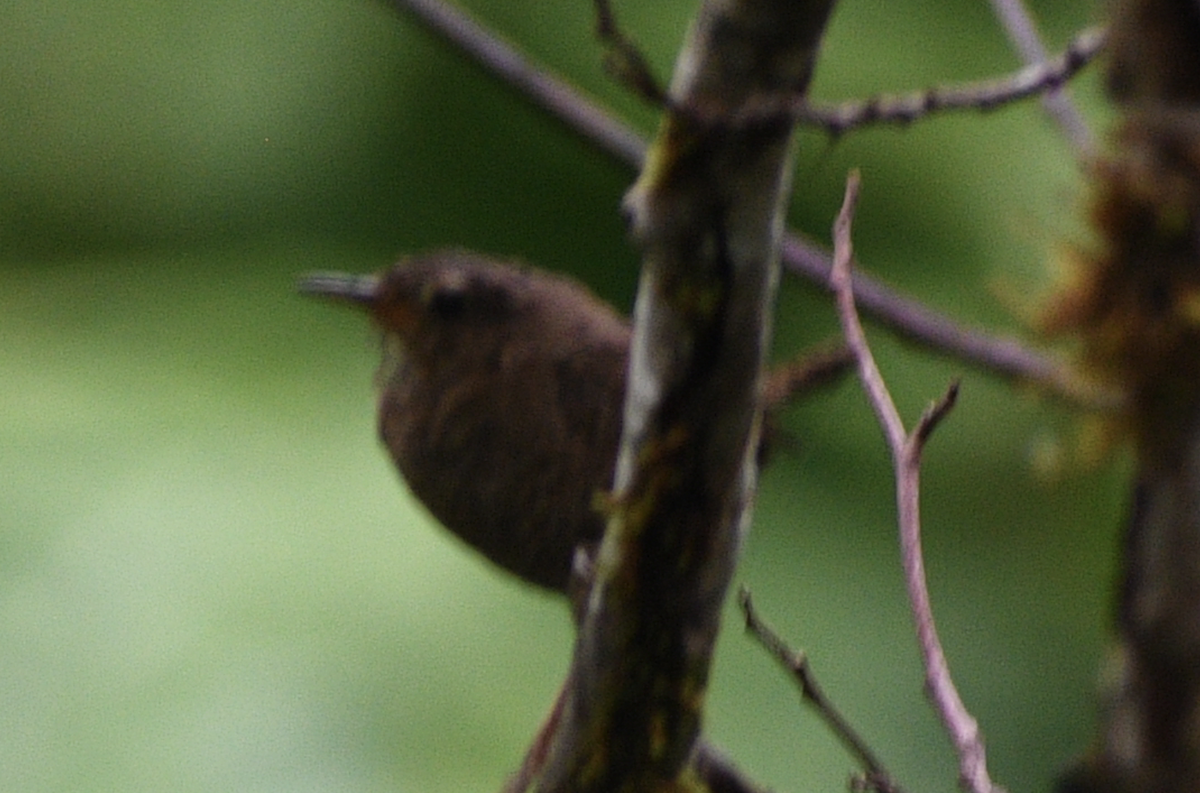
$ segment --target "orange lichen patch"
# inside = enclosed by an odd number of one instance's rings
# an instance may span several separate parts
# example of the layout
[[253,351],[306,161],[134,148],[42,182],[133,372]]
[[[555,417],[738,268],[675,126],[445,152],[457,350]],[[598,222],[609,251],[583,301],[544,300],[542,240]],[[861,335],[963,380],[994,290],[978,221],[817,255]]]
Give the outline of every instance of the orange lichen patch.
[[1117,140],[1119,156],[1094,168],[1091,219],[1100,239],[1098,254],[1076,256],[1067,282],[1047,306],[1041,323],[1048,332],[1077,336],[1082,342],[1082,363],[1091,373],[1129,395],[1124,422],[1133,432],[1139,451],[1150,460],[1172,455],[1179,428],[1200,400],[1200,119],[1164,112],[1131,112]]

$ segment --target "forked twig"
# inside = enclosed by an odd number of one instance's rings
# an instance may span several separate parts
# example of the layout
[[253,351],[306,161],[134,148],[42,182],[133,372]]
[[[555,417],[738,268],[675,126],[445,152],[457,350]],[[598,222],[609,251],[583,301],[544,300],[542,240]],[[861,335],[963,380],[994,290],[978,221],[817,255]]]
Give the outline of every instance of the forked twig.
[[811,705],[830,729],[862,766],[865,773],[856,786],[862,789],[874,790],[880,793],[903,793],[869,746],[825,694],[812,671],[806,653],[791,650],[780,636],[761,619],[754,608],[749,590],[743,586],[739,591],[739,604],[744,615],[746,628],[783,667],[790,672],[800,688],[802,698]]
[[835,259],[832,277],[838,305],[838,311],[846,341],[856,358],[862,383],[888,443],[895,468],[899,532],[904,573],[925,670],[927,693],[952,740],[959,758],[960,782],[973,793],[997,793],[1000,789],[992,783],[987,770],[985,748],[977,722],[964,705],[954,685],[937,632],[926,583],[920,537],[919,486],[920,460],[923,448],[931,433],[952,408],[957,396],[957,384],[952,384],[942,399],[927,409],[912,432],[907,432],[875,362],[856,312],[850,277],[853,252],[851,230],[860,181],[857,172],[851,172],[847,180],[844,203],[834,224]]

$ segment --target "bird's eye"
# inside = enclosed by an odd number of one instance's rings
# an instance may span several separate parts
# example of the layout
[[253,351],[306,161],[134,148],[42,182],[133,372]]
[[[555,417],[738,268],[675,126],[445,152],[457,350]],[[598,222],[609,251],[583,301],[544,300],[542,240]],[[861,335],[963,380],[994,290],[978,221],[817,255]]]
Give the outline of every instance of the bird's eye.
[[425,309],[434,316],[445,319],[452,319],[461,315],[466,308],[469,294],[472,290],[470,280],[464,273],[450,268],[427,282],[421,288],[420,299]]
[[433,289],[428,297],[427,304],[430,311],[441,318],[453,318],[461,315],[466,303],[466,294],[464,289],[452,286]]

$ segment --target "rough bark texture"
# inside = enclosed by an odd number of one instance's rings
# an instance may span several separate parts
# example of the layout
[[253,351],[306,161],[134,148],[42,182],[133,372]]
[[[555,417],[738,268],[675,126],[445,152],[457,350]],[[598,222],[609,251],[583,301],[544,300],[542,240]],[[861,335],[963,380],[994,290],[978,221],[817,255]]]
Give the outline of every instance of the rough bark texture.
[[789,189],[791,123],[774,119],[746,127],[715,121],[711,111],[737,107],[749,97],[772,92],[800,93],[807,85],[832,0],[725,1],[704,3],[677,63],[669,109],[641,176],[625,200],[633,237],[643,252],[643,270],[637,302],[623,434],[608,528],[600,549],[561,712],[540,769],[529,782],[537,791],[642,791],[707,789],[712,776],[693,760],[721,607],[735,566],[755,484],[761,372],[776,288],[783,208]]
[[1119,646],[1101,734],[1095,756],[1063,785],[1066,790],[1152,793],[1200,789],[1200,6],[1183,0],[1123,0],[1113,6],[1109,91],[1122,113],[1110,157],[1096,165],[1093,221],[1103,241],[1100,252],[1082,263],[1079,282],[1056,307],[1055,322],[1081,332],[1087,361],[1128,396],[1122,425],[1136,447],[1138,475],[1124,553],[1118,622]]

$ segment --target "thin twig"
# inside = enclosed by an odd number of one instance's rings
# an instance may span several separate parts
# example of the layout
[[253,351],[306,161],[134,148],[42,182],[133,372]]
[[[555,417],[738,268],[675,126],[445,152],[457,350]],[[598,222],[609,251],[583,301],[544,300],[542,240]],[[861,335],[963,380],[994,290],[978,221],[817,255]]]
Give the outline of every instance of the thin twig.
[[647,145],[645,138],[617,119],[571,84],[555,76],[480,24],[464,11],[442,0],[390,0],[397,8],[411,12],[432,30],[479,63],[487,72],[499,78],[614,158],[634,168],[640,167]]
[[657,106],[663,106],[667,100],[666,92],[652,72],[644,55],[634,42],[625,35],[616,21],[609,0],[595,0],[597,37],[610,48],[604,59],[604,66],[614,78],[648,101]]
[[949,386],[945,394],[936,402],[929,406],[922,416],[913,432],[914,437],[919,451],[927,441],[930,435],[947,415],[956,403],[960,386],[959,381],[955,380]]
[[833,229],[835,248],[831,278],[846,341],[857,361],[861,380],[894,457],[905,443],[906,431],[875,362],[861,325],[857,320],[853,297],[851,275],[851,262],[853,254],[851,227],[859,193],[860,178],[857,171],[852,171],[848,176],[843,205],[836,219]]
[[[1008,379],[1035,384],[1049,394],[1069,402],[1095,410],[1111,410],[1121,403],[1120,395],[1085,384],[1072,374],[1065,364],[1012,338],[994,336],[966,326],[886,286],[862,272],[854,271],[851,276],[853,293],[860,309],[901,337]],[[833,292],[833,257],[815,244],[793,233],[784,236],[782,250],[783,265],[786,270]]]
[[[616,160],[631,167],[640,168],[647,146],[646,140],[576,88],[531,61],[464,12],[441,0],[390,0],[397,8],[407,11],[503,81]],[[858,271],[852,276],[855,298],[862,310],[905,338],[1006,378],[1033,383],[1059,398],[1094,409],[1112,409],[1121,397],[1087,388],[1071,376],[1064,364],[1013,339],[1002,338],[962,325],[912,299],[903,296]],[[785,269],[830,290],[831,261],[830,254],[815,243],[793,232],[783,238],[781,254]]]
[[843,375],[851,371],[855,362],[849,350],[838,339],[838,343],[825,343],[803,351],[789,359],[772,365],[768,371],[763,387],[763,400],[765,409],[780,408],[799,397],[826,386],[839,382]]
[[940,401],[927,410],[912,433],[907,432],[875,362],[856,313],[850,275],[853,252],[851,231],[859,184],[858,172],[852,172],[847,181],[844,203],[834,224],[835,258],[833,274],[839,315],[847,343],[856,356],[863,386],[886,437],[895,469],[899,532],[905,579],[925,669],[927,693],[953,742],[959,759],[960,782],[973,793],[995,793],[1000,790],[991,781],[987,770],[985,749],[977,722],[967,710],[954,685],[937,632],[928,594],[920,539],[919,478],[921,453],[930,433],[951,408],[957,396],[957,385],[953,385]]
[[955,86],[938,87],[901,96],[882,96],[830,105],[813,105],[800,100],[788,100],[785,107],[766,99],[734,114],[734,118],[743,121],[757,119],[787,111],[801,124],[820,126],[833,135],[840,135],[857,127],[875,123],[909,124],[935,113],[965,109],[984,111],[1027,98],[1059,89],[1093,59],[1105,43],[1105,31],[1101,28],[1089,28],[1078,35],[1058,57],[1033,64],[1007,77]]
[[[990,0],[994,12],[1001,22],[1011,42],[1027,65],[1043,64],[1049,57],[1031,15],[1021,0]],[[1056,89],[1045,94],[1042,99],[1044,109],[1058,125],[1077,153],[1086,157],[1092,153],[1094,146],[1093,137],[1085,121],[1070,97],[1064,90]]]
[[904,793],[865,741],[825,694],[812,671],[806,653],[791,650],[781,637],[761,619],[754,608],[749,588],[743,587],[739,591],[738,600],[744,616],[746,629],[791,674],[799,686],[803,700],[810,704],[834,734],[858,761],[865,771],[864,785],[881,793]]
[[[1059,56],[1050,59],[1027,18],[1021,32],[1034,38],[1036,57],[1026,56],[1027,67],[1009,76],[953,86],[939,86],[903,95],[886,95],[831,104],[813,104],[805,97],[753,96],[737,111],[676,106],[653,73],[642,51],[618,26],[609,0],[595,0],[597,37],[609,48],[603,63],[613,77],[650,103],[686,115],[696,116],[702,123],[754,126],[786,116],[800,125],[821,127],[835,137],[867,124],[884,123],[907,125],[937,113],[960,110],[987,111],[1039,94],[1057,92],[1098,54],[1106,39],[1104,28],[1088,28],[1076,36]],[[1060,93],[1058,105],[1065,107],[1075,126],[1067,126],[1068,132],[1081,131],[1082,139],[1072,138],[1078,148],[1087,144],[1087,131],[1068,99]]]

